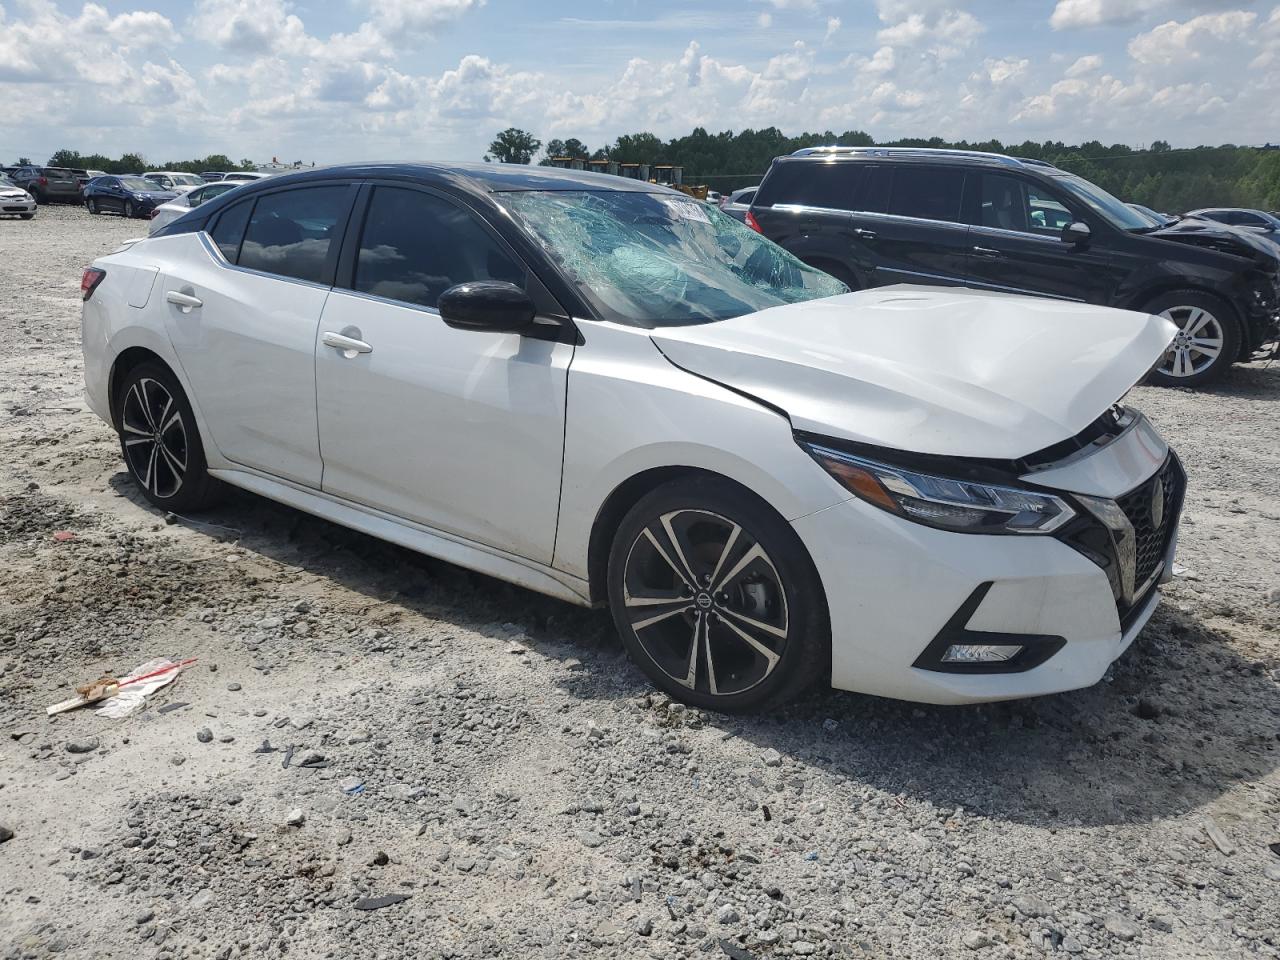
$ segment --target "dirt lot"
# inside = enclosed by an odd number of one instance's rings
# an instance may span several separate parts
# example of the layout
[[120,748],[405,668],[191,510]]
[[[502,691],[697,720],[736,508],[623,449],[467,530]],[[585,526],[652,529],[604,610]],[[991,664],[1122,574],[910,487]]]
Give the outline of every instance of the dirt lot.
[[[1191,481],[1180,559],[1185,568],[1145,635],[1096,688],[1040,700],[976,708],[927,708],[828,692],[779,717],[728,720],[668,706],[627,662],[604,614],[575,610],[242,494],[198,521],[157,515],[127,482],[113,434],[82,405],[78,283],[82,266],[146,225],[54,206],[29,223],[0,220],[0,824],[14,835],[0,844],[0,957],[152,957],[957,957],[1280,957],[1280,367],[1244,366],[1209,393],[1138,388],[1133,395],[1185,457]],[[123,673],[158,655],[200,659],[138,715],[115,722],[84,711],[48,721],[43,708],[101,673]]]

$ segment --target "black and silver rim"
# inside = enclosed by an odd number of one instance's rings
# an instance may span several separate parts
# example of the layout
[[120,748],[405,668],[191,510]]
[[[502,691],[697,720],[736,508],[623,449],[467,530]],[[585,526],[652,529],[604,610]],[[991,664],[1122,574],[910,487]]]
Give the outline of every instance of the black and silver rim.
[[1174,306],[1163,311],[1158,315],[1171,321],[1180,329],[1163,357],[1159,368],[1162,373],[1172,377],[1189,377],[1204,372],[1216,362],[1224,347],[1225,339],[1221,323],[1208,309],[1192,306]]
[[144,488],[158,498],[165,499],[174,496],[182,486],[188,463],[188,441],[182,415],[173,397],[163,385],[153,379],[143,378],[132,385],[125,397],[121,417],[121,424],[126,458],[133,475]]
[[134,208],[131,202],[126,202],[124,209],[124,213],[126,217],[132,218],[134,214]]
[[761,545],[737,523],[707,510],[686,509],[664,514],[642,529],[627,554],[623,583],[624,614],[639,645],[660,670],[687,689],[718,696],[737,694],[752,689],[771,675],[784,654],[790,624],[784,586],[775,565]]

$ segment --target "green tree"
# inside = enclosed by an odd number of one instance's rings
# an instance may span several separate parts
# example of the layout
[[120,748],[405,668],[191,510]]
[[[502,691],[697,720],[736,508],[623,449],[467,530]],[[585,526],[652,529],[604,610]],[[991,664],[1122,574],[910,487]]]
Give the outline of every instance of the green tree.
[[528,132],[517,128],[512,127],[500,132],[491,143],[484,158],[486,162],[497,162],[529,164],[541,146],[541,142]]
[[18,157],[16,164],[20,166],[29,166],[33,164],[29,157]]
[[57,167],[82,168],[84,167],[83,159],[80,152],[64,148],[58,150],[50,157],[47,165]]
[[121,173],[140,173],[145,171],[148,165],[145,159],[141,155],[134,153],[127,153],[122,155],[115,165],[118,169],[110,172]]

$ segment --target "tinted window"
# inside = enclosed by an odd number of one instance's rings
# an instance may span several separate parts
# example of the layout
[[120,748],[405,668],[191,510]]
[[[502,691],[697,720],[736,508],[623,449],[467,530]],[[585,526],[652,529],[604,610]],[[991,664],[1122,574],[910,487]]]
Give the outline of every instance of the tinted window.
[[239,266],[287,277],[319,283],[327,282],[326,265],[332,240],[339,232],[338,223],[346,214],[349,206],[350,190],[346,185],[294,189],[262,197],[255,206],[241,245]]
[[1075,219],[1065,205],[1039,186],[1014,177],[996,174],[982,174],[980,182],[980,210],[978,224],[989,227],[1058,236],[1064,226]]
[[858,164],[834,161],[794,161],[775,164],[757,193],[755,203],[761,206],[772,206],[778,204],[792,204],[846,210],[854,209],[854,201],[860,181],[865,177],[866,169]]
[[889,203],[887,212],[896,215],[944,221],[959,222],[964,178],[964,171],[902,164],[894,169]]
[[493,279],[523,284],[524,272],[471,214],[445,200],[419,191],[377,186],[371,199],[362,233],[353,289],[386,298],[434,308],[441,293],[460,282]]
[[241,241],[245,231],[253,201],[249,199],[235,204],[227,208],[219,215],[210,235],[227,261],[234,264],[237,260]]

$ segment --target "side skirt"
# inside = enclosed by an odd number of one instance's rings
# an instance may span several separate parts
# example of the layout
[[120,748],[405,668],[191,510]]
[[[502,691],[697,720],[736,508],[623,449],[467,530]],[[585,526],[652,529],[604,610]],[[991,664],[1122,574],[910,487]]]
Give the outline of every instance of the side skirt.
[[581,606],[590,606],[588,582],[548,567],[357,504],[247,470],[209,469],[209,474],[229,484],[344,526],[423,554]]

